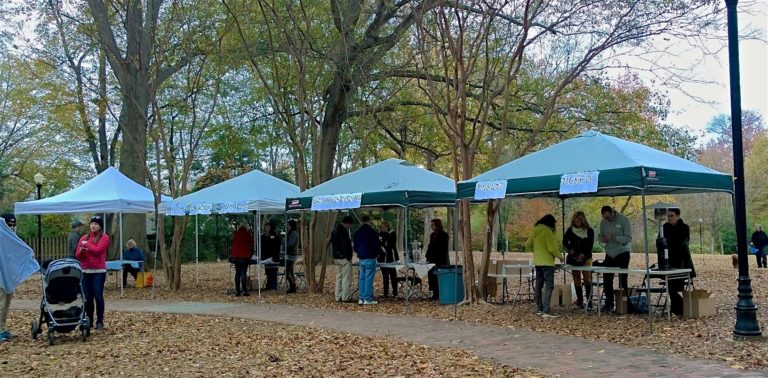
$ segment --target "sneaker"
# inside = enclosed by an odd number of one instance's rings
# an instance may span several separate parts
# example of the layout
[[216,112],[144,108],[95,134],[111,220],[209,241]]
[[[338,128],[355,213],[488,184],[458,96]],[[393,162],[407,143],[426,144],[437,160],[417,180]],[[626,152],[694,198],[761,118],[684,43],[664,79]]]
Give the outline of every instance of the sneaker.
[[359,305],[363,305],[364,303],[365,302],[361,299],[359,299],[358,302]]
[[96,331],[102,331],[104,330],[104,326],[102,322],[97,322],[96,325]]
[[10,340],[11,336],[9,331],[2,331],[4,332],[0,332],[0,342],[4,342]]
[[250,293],[249,292],[245,292],[244,291],[243,296],[250,296]]
[[554,315],[549,313],[543,313],[542,316],[544,318],[559,318],[559,316],[558,315]]
[[536,312],[536,316],[537,315],[541,316],[543,313],[543,311],[539,310]]
[[236,292],[235,295],[237,297],[239,297],[243,294],[240,292]]
[[378,304],[378,302],[374,300],[370,300],[372,301],[364,301],[363,305],[374,305]]

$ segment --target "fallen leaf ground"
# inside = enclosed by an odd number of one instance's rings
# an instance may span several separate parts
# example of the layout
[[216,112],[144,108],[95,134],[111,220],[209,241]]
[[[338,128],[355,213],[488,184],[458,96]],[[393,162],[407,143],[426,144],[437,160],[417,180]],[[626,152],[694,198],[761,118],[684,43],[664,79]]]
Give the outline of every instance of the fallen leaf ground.
[[27,311],[12,311],[9,317],[12,332],[20,336],[10,342],[0,344],[0,376],[58,376],[168,376],[277,377],[286,376],[339,377],[378,377],[382,376],[445,377],[480,376],[534,377],[538,375],[530,371],[519,370],[482,360],[471,353],[455,349],[435,349],[385,338],[374,338],[310,328],[278,325],[224,317],[185,315],[164,315],[141,313],[111,313],[107,329],[102,333],[92,335],[87,342],[82,342],[77,332],[57,336],[54,346],[48,346],[47,336],[32,342],[25,326],[37,315]]
[[[520,301],[513,307],[510,303],[469,306],[443,306],[429,300],[414,300],[406,307],[402,299],[381,299],[379,305],[362,307],[356,304],[338,303],[333,300],[333,266],[328,267],[324,294],[309,294],[302,292],[285,296],[281,293],[267,292],[263,293],[263,301],[269,303],[288,303],[317,308],[331,308],[349,311],[370,311],[445,319],[459,319],[473,322],[607,341],[659,351],[674,355],[725,362],[735,368],[765,369],[768,362],[768,342],[734,341],[732,334],[735,322],[734,306],[737,300],[737,270],[732,268],[730,256],[708,255],[694,255],[694,261],[698,275],[695,281],[696,288],[710,290],[717,303],[717,316],[702,319],[654,318],[653,335],[648,337],[647,315],[599,315],[566,308],[556,309],[559,319],[543,319],[535,314],[534,304],[530,301]],[[165,287],[162,271],[156,275],[155,299],[164,301],[245,302],[255,303],[259,300],[255,293],[250,297],[235,297],[226,293],[232,286],[232,271],[226,262],[183,266],[183,288],[178,291],[170,291]],[[768,301],[768,269],[758,269],[753,267],[750,271],[755,302],[758,306],[757,319],[761,326],[768,326],[768,311],[762,311]],[[16,292],[16,297],[30,299],[39,298],[39,279],[30,279]],[[152,299],[152,289],[127,288],[123,297],[134,299]],[[121,297],[113,274],[107,280],[107,302]],[[644,266],[644,255],[633,254],[630,266],[640,268]],[[381,278],[377,273],[375,293],[381,295]],[[630,276],[630,286],[640,284],[642,278]],[[525,254],[507,254],[507,259],[529,256]],[[558,271],[555,282],[562,282],[563,275]],[[513,293],[518,290],[514,282],[509,289]]]

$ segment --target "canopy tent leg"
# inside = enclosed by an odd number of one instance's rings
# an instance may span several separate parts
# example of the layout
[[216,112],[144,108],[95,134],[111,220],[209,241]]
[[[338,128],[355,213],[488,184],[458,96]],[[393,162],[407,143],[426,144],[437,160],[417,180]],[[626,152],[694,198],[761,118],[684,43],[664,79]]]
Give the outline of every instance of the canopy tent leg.
[[255,243],[257,251],[257,264],[256,266],[257,272],[258,300],[259,302],[263,302],[262,294],[261,289],[262,285],[261,270],[262,252],[261,237],[260,239],[261,231],[261,213],[257,210],[254,214],[254,220],[256,223],[254,238]]
[[[156,274],[157,260],[159,248],[159,232],[163,232],[158,228],[158,217],[162,215],[156,212],[155,215],[155,245],[154,253],[153,272],[153,279]],[[154,300],[155,298],[155,284],[153,280],[151,292],[151,299]]]
[[216,213],[215,216],[215,228],[216,232],[215,241],[215,247],[216,255],[218,260],[221,261],[221,248],[220,243],[219,224],[219,220],[220,214]]
[[641,193],[642,201],[643,224],[644,238],[645,261],[646,265],[646,274],[645,278],[646,284],[646,298],[648,301],[648,323],[649,335],[652,335],[653,331],[652,314],[652,310],[650,307],[650,274],[649,251],[649,244],[647,232],[647,223],[646,204],[646,200],[645,189],[642,189]]
[[120,243],[118,247],[119,251],[119,254],[121,262],[119,276],[118,278],[120,282],[121,292],[121,299],[124,294],[124,289],[122,277],[123,277],[123,272],[124,268],[122,263],[123,257],[123,224],[122,213],[118,213],[119,221],[119,227]]
[[283,284],[284,304],[287,304],[287,292],[288,288],[287,275],[286,268],[287,270],[287,248],[288,226],[288,214],[284,212],[284,234],[283,239],[281,242],[283,266],[284,270],[283,269],[284,274],[283,279]]
[[[458,207],[454,207],[452,224],[453,223],[454,226],[454,281],[455,285],[458,285],[458,274],[459,256],[458,249],[455,241],[459,239],[456,237],[458,230]],[[454,306],[454,318],[458,320],[458,301],[455,301]],[[457,291],[455,286],[453,291]],[[459,244],[463,247],[463,243]],[[465,287],[465,292],[467,290]]]
[[[566,229],[566,220],[565,201],[565,197],[561,197],[561,216],[562,230],[563,240],[565,235]],[[567,273],[564,268],[563,271],[563,283],[566,284],[567,280]]]
[[195,269],[196,283],[199,283],[199,271],[198,267],[199,259],[199,214],[195,214]]
[[[410,269],[407,268],[408,264],[407,258],[405,258],[406,265],[406,275],[404,285],[405,309],[405,313],[408,314],[409,312],[409,298],[413,289],[413,286],[415,282],[415,269],[409,285],[409,277]],[[407,194],[406,192],[406,205],[404,209],[404,250],[404,257],[406,257],[409,251],[410,252],[412,264],[416,262],[413,259],[413,250],[408,250],[409,230],[408,223],[409,217],[409,210]]]

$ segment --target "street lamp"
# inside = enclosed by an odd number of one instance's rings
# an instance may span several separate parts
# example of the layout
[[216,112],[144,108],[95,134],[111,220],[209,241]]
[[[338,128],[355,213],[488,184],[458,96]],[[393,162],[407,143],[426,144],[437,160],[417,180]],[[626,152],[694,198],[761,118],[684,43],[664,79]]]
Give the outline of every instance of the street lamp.
[[[42,256],[41,253],[41,216],[39,213],[37,216],[37,246],[38,262]],[[38,172],[33,177],[37,190],[37,200],[41,200],[41,188],[43,184],[45,179],[43,175]]]
[[739,263],[738,290],[738,301],[736,305],[736,322],[733,333],[734,339],[739,340],[754,339],[762,335],[756,316],[757,308],[753,301],[751,282],[748,266],[746,217],[742,130],[742,111],[741,106],[737,14],[736,6],[739,0],[725,0],[727,12],[727,25],[729,60],[731,122],[733,146],[734,178],[734,214],[736,229],[738,259]]

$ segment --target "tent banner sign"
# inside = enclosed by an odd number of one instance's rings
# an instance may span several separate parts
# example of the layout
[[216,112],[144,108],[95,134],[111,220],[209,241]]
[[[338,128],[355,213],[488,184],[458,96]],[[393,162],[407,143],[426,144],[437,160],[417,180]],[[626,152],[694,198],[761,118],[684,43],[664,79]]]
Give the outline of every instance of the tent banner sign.
[[238,201],[236,202],[216,203],[211,210],[215,213],[225,214],[234,213],[248,213],[248,201]]
[[507,180],[494,180],[490,181],[479,181],[476,183],[474,199],[476,200],[497,199],[502,199],[506,196],[507,184]]
[[560,187],[559,193],[562,195],[568,194],[591,193],[597,192],[599,171],[593,171],[591,172],[568,173],[561,176]]
[[163,202],[162,205],[164,205],[165,213],[170,216],[180,216],[185,215],[187,211],[186,209],[187,205],[176,202]]
[[316,196],[312,198],[311,210],[313,211],[334,210],[359,208],[361,207],[362,193],[343,193],[345,194],[340,194]]

